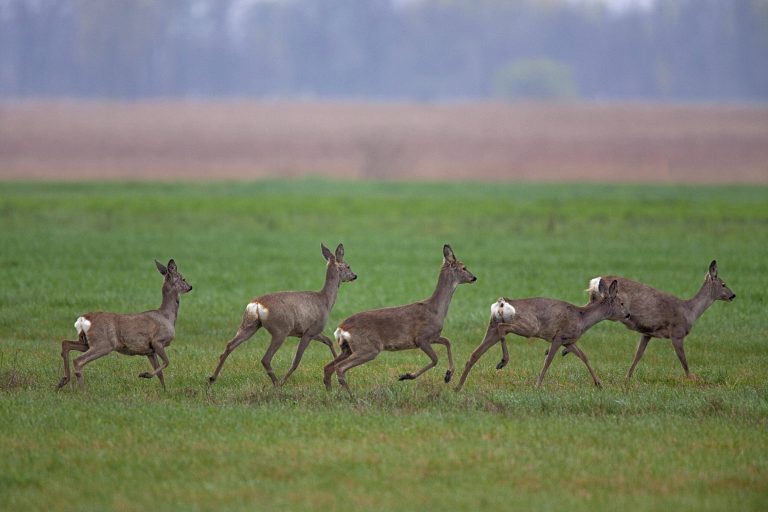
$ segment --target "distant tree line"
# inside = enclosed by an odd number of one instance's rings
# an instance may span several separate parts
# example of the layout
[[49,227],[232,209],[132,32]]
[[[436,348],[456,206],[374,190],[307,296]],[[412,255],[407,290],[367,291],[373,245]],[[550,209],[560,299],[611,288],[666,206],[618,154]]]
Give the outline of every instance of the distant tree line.
[[659,0],[647,9],[610,10],[598,4],[547,0],[0,0],[0,97],[44,97],[53,96],[122,98],[167,97],[278,97],[412,99],[426,100],[487,97],[694,100],[768,100],[768,0]]

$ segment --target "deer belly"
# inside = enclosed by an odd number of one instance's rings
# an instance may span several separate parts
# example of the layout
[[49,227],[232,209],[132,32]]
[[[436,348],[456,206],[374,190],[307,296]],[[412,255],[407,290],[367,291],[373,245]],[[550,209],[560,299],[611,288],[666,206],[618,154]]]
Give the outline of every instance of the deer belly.
[[416,342],[411,338],[400,338],[398,339],[388,339],[383,341],[383,346],[384,350],[389,351],[394,351],[407,350],[416,348]]

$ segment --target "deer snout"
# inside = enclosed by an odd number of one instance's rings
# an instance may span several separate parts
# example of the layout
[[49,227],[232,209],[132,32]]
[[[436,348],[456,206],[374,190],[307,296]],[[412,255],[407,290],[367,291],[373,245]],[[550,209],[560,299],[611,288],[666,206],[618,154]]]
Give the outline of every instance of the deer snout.
[[358,276],[356,275],[358,274],[353,274],[351,279],[352,281],[356,280]]
[[731,301],[735,299],[736,298],[736,294],[732,294],[728,299],[728,301]]
[[470,281],[468,282],[473,283],[477,281],[477,280],[476,276],[473,275],[470,279]]

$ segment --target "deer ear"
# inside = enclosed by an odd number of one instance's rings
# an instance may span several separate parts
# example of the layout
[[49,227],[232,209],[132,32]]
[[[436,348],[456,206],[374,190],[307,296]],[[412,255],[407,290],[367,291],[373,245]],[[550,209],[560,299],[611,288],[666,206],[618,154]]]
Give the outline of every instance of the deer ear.
[[452,263],[456,261],[456,258],[452,249],[448,244],[445,244],[443,248],[444,261],[448,263]]
[[155,261],[158,270],[162,275],[166,275],[168,271],[168,270],[166,267],[156,260]]
[[330,260],[333,256],[329,249],[323,244],[321,242],[321,246],[322,254],[326,260]]
[[343,244],[339,244],[336,249],[335,253],[335,257],[337,261],[343,261],[344,255],[344,248]]
[[611,284],[608,291],[609,297],[614,298],[616,297],[618,289],[618,283],[615,279]]
[[718,276],[718,270],[716,260],[714,260],[710,263],[709,270],[709,275],[713,278],[717,278]]
[[605,283],[605,279],[600,278],[598,285],[598,293],[599,293],[601,297],[605,297],[608,293],[608,289]]
[[177,267],[175,261],[172,259],[170,259],[167,266],[167,270],[170,272],[175,273],[177,272]]

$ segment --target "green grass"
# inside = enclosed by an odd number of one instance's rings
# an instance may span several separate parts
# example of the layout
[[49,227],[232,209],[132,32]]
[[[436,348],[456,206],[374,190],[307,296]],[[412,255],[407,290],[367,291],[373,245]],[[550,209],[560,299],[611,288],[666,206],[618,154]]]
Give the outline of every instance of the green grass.
[[[0,510],[217,510],[500,509],[765,510],[768,506],[768,291],[768,189],[761,187],[693,187],[564,185],[345,183],[309,180],[206,184],[0,184]],[[330,356],[322,344],[311,344],[300,367],[283,389],[273,389],[259,362],[269,337],[262,331],[232,354],[214,388],[204,385],[250,298],[272,290],[321,288],[324,269],[320,241],[333,247],[342,240],[358,280],[343,286],[325,334],[351,312],[420,300],[432,292],[446,241],[480,280],[457,289],[443,332],[452,340],[458,372],[484,333],[491,303],[498,297],[550,296],[584,304],[588,279],[602,273],[620,273],[685,297],[698,290],[710,260],[717,257],[721,275],[738,296],[733,303],[716,303],[701,318],[685,344],[690,366],[699,379],[687,382],[668,340],[653,340],[630,385],[622,383],[639,336],[614,323],[597,324],[580,342],[606,387],[595,391],[588,373],[576,357],[556,358],[541,389],[532,388],[547,345],[510,337],[511,364],[496,372],[500,349],[494,347],[475,367],[461,394],[441,382],[447,362],[439,346],[440,365],[414,382],[397,382],[398,374],[420,368],[428,359],[417,351],[386,354],[346,375],[355,396],[323,390],[321,369]],[[90,310],[139,311],[159,306],[161,280],[151,260],[173,258],[195,289],[183,298],[164,393],[156,382],[136,378],[150,367],[145,358],[110,355],[85,367],[87,393],[53,389],[62,373],[59,340],[73,337],[76,316]],[[297,340],[289,339],[272,363],[280,376],[289,366]]]

